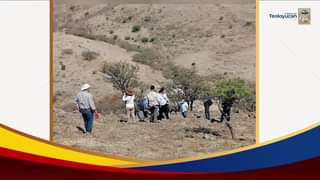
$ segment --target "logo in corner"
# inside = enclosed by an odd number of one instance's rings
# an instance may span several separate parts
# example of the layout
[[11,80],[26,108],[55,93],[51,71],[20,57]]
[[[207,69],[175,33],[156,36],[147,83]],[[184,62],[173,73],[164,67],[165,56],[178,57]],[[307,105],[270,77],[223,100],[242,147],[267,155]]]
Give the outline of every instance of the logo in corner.
[[303,25],[307,25],[311,24],[311,9],[309,8],[299,8],[298,11],[298,24]]

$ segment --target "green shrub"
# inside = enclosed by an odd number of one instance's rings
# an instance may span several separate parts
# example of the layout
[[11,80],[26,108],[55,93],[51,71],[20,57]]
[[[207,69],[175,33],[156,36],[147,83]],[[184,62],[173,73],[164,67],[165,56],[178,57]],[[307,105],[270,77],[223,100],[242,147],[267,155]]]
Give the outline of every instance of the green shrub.
[[251,96],[252,95],[252,91],[251,91],[249,86],[247,82],[243,80],[239,79],[235,79],[233,80],[220,80],[216,82],[215,83],[214,87],[213,92],[214,95],[220,97],[228,98],[229,92],[232,91],[234,92],[234,97],[238,99],[239,99]]
[[149,42],[154,42],[155,40],[155,38],[153,37],[151,38],[150,38]]
[[132,32],[139,32],[141,30],[141,26],[139,25],[134,25],[132,28]]

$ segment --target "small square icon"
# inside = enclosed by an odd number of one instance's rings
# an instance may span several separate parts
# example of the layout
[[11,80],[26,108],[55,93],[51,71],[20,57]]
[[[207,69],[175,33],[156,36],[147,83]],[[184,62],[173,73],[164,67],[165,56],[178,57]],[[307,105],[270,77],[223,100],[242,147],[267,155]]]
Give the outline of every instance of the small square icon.
[[298,11],[298,23],[302,25],[307,24],[305,25],[310,24],[311,24],[311,9],[309,8],[299,8]]

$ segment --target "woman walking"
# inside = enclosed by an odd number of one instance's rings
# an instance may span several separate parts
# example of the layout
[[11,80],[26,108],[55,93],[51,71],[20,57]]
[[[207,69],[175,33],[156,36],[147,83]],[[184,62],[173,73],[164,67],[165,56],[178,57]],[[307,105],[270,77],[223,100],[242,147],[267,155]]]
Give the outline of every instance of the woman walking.
[[122,100],[125,102],[126,106],[127,116],[128,122],[130,121],[135,122],[135,106],[134,101],[135,97],[132,91],[129,90],[123,94],[123,96]]

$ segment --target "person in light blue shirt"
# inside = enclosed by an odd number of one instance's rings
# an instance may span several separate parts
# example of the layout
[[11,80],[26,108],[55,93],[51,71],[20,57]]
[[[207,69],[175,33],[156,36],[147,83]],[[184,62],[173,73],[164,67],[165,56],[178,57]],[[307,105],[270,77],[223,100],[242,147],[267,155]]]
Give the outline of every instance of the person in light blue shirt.
[[183,100],[180,106],[181,113],[184,118],[187,118],[187,115],[189,106],[186,100],[183,99]]

